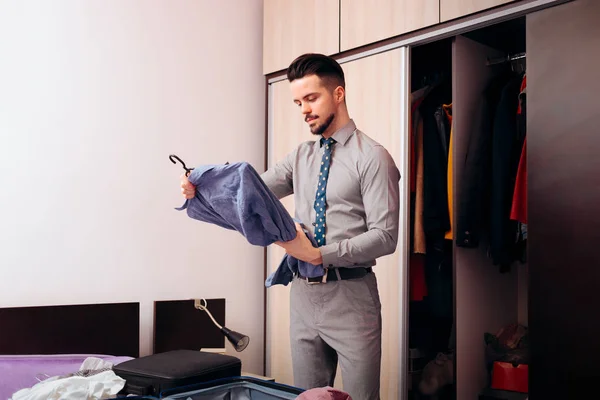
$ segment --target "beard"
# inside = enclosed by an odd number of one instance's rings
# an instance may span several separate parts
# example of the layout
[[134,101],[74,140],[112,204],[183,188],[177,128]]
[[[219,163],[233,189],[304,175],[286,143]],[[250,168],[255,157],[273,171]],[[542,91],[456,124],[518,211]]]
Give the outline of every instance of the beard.
[[[312,127],[310,127],[311,133],[315,135],[322,135],[329,127],[333,121],[335,116],[336,115],[332,114],[320,125],[316,125]],[[305,118],[313,117],[315,116],[308,116]]]

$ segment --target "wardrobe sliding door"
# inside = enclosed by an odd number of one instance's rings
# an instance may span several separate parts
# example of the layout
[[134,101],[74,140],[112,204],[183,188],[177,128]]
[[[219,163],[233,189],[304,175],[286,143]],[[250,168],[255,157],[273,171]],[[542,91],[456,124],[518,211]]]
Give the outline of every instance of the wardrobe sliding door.
[[[404,379],[398,379],[406,373],[404,337],[407,275],[406,248],[407,183],[408,167],[406,156],[408,135],[406,131],[408,125],[406,48],[400,48],[383,53],[342,63],[346,78],[347,103],[350,115],[361,130],[387,148],[396,162],[401,174],[401,202],[399,243],[395,253],[379,259],[374,269],[378,282],[382,306],[383,325],[381,391],[381,399],[400,399],[405,395]],[[270,166],[282,158],[302,141],[316,139],[309,131],[291,97],[289,84],[287,80],[271,84],[269,95],[269,162]],[[289,287],[275,286],[267,290],[267,374],[281,383],[293,385],[293,379],[289,335]],[[276,269],[284,253],[276,245],[268,249],[268,274]],[[282,201],[292,216],[294,211],[293,196],[290,196]],[[339,368],[335,386],[342,389],[343,382]]]
[[406,352],[401,344],[405,334],[404,323],[407,294],[407,248],[406,237],[408,224],[407,217],[408,163],[406,155],[408,147],[407,118],[408,113],[407,56],[408,51],[405,47],[342,64],[346,75],[348,109],[358,128],[385,147],[390,153],[400,171],[401,203],[399,237],[399,243],[394,253],[378,259],[374,271],[377,278],[382,307],[382,322],[383,326],[382,341],[381,399],[399,399],[406,392],[404,378],[400,380],[400,376],[404,377]]
[[598,128],[600,81],[597,76],[600,69],[600,23],[600,3],[596,0],[580,0],[532,14],[527,16],[527,49],[528,71],[527,82],[528,216],[530,283],[529,321],[530,325],[532,367],[530,371],[530,393],[532,399],[571,398],[586,389],[597,390],[594,381],[600,374],[598,359],[600,352],[600,323],[597,298],[600,286],[600,210],[600,133]]
[[[312,136],[298,106],[293,103],[288,80],[284,80],[269,85],[269,117],[269,135],[268,139],[269,167],[282,159],[303,141],[311,140]],[[266,374],[280,383],[293,385],[293,374],[291,362],[291,353],[289,332],[290,316],[289,304],[290,286],[276,285],[267,289],[266,344]],[[285,253],[281,247],[274,245],[267,247],[267,275],[276,271]],[[294,217],[294,206],[293,195],[280,200],[290,214]]]

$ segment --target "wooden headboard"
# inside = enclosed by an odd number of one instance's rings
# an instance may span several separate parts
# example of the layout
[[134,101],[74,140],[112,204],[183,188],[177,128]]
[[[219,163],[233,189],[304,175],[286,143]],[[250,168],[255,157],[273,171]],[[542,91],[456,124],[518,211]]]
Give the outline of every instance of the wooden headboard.
[[[225,348],[225,337],[214,324],[206,312],[196,309],[194,300],[169,300],[167,301],[155,301],[154,324],[154,341],[153,352],[157,353],[180,349],[199,350],[209,348]],[[226,304],[225,299],[207,299],[207,307],[215,319],[222,327],[225,323],[225,312]]]
[[139,357],[139,348],[140,308],[137,302],[125,303],[93,304],[0,308],[0,354],[9,355],[58,354],[101,354],[121,356]]

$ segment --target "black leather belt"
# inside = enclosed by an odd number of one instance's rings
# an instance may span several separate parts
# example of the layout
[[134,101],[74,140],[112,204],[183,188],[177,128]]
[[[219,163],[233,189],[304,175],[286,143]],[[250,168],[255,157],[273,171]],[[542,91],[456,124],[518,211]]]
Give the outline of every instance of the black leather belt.
[[325,283],[329,281],[338,281],[338,275],[335,271],[339,272],[339,276],[341,280],[352,279],[356,279],[361,278],[368,274],[372,272],[372,267],[365,268],[363,267],[349,268],[341,267],[339,268],[325,268],[325,274],[319,277],[309,278],[303,276],[299,274],[298,277],[305,280],[310,284],[316,284]]

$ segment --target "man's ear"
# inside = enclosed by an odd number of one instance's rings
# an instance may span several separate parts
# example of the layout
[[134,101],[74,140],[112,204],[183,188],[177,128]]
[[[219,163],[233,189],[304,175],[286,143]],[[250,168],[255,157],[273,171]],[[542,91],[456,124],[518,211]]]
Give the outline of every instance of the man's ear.
[[343,87],[341,86],[337,86],[334,91],[334,100],[335,98],[336,102],[341,103],[345,100],[345,91]]

